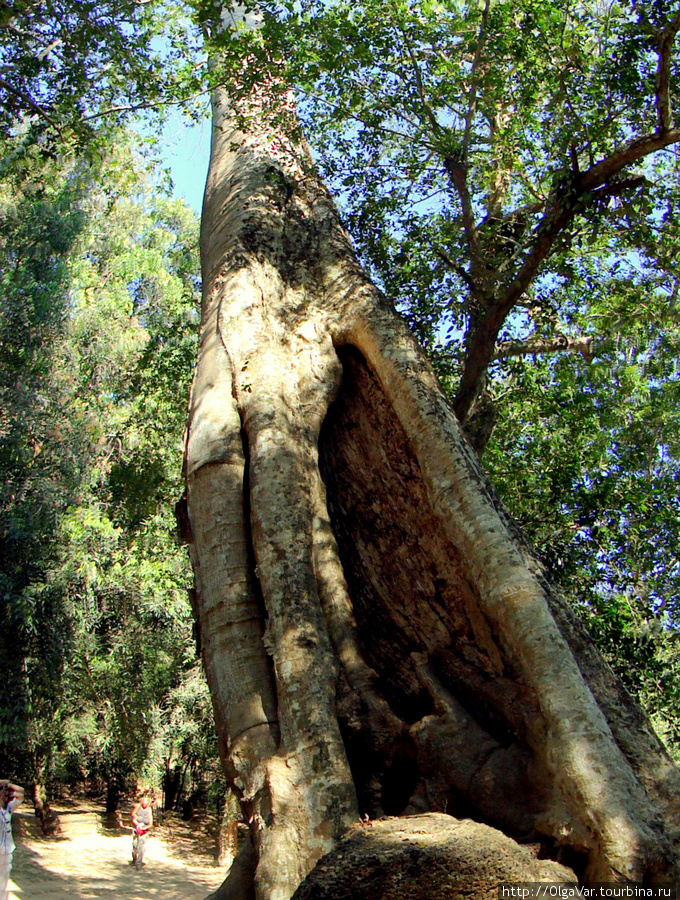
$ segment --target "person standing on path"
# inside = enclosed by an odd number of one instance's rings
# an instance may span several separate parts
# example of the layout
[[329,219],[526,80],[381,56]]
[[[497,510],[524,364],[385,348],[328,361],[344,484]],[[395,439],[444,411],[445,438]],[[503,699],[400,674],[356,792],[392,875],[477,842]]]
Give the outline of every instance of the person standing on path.
[[24,799],[24,789],[6,779],[0,779],[0,900],[8,900],[7,888],[12,865],[13,853],[15,846],[12,831],[12,813]]
[[138,870],[142,867],[145,847],[147,837],[150,830],[153,825],[153,812],[149,802],[148,794],[143,794],[131,811],[131,816],[133,828],[132,862]]

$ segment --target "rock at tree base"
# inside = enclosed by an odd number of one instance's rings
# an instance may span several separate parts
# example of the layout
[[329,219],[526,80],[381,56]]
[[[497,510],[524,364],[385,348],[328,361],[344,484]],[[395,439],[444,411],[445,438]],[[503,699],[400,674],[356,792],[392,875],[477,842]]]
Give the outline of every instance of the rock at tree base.
[[576,882],[577,878],[572,870],[553,861],[537,859],[529,847],[522,846],[493,828],[470,820],[459,820],[440,812],[423,815],[382,819],[352,827],[333,851],[323,857],[295,893],[293,900],[454,900],[458,897],[497,899],[499,882]]

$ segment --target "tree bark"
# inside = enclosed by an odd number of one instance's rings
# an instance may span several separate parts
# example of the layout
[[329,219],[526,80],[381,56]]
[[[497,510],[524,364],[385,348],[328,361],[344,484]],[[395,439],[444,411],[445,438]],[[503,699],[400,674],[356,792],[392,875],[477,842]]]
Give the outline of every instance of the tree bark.
[[224,800],[217,841],[217,864],[223,867],[230,868],[238,853],[238,826],[240,819],[240,814],[237,800],[232,792],[228,791]]
[[493,825],[513,839],[538,842],[546,859],[565,855],[579,876],[593,880],[668,880],[676,877],[680,776],[638,709],[624,693],[560,598],[553,597],[494,496],[422,351],[394,310],[363,272],[298,131],[291,100],[265,74],[245,100],[215,91],[212,152],[202,220],[203,300],[201,339],[190,405],[186,455],[187,503],[196,584],[195,609],[224,761],[253,837],[218,897],[239,897],[254,889],[257,900],[286,900],[352,823],[364,816],[441,812]]

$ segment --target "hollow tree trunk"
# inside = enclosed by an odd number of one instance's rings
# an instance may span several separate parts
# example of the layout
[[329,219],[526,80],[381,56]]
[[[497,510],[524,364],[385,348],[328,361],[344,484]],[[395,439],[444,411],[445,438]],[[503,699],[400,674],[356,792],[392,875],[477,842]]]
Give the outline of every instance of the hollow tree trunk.
[[441,811],[493,825],[515,839],[541,843],[544,856],[567,861],[581,877],[601,881],[675,878],[680,777],[638,709],[625,694],[559,597],[552,596],[494,498],[426,359],[402,321],[364,274],[305,147],[297,138],[291,103],[271,107],[266,78],[245,103],[216,91],[211,161],[202,218],[203,318],[190,410],[186,456],[187,500],[196,583],[195,608],[225,766],[242,805],[253,839],[219,896],[256,896],[262,900],[286,900],[350,824],[360,817]]

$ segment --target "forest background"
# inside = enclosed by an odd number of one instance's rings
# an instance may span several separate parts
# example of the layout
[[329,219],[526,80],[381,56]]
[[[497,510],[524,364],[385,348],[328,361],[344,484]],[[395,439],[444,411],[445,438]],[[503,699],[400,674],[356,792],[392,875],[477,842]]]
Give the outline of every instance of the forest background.
[[678,75],[673,48],[680,21],[677,3],[456,2],[380,3],[262,4],[263,30],[221,36],[222,67],[208,71],[199,25],[206,15],[200,4],[5,0],[0,3],[0,280],[0,596],[1,600],[0,771],[43,791],[68,786],[106,792],[109,809],[140,780],[165,789],[167,805],[225,797],[209,703],[192,632],[190,565],[175,533],[174,506],[182,492],[182,436],[198,330],[200,295],[197,217],[173,192],[159,159],[163,117],[178,106],[189,121],[205,115],[209,83],[242,81],[243,59],[267,45],[279,47],[316,160],[334,192],[361,259],[418,336],[456,407],[476,328],[515,262],[532,251],[547,197],[571,198],[570,210],[503,320],[469,408],[460,413],[496,489],[632,694],[638,696],[676,760],[680,757],[678,418],[678,177],[675,139],[628,160],[604,191],[572,192],[577,176],[626,141],[641,139],[669,115]]

